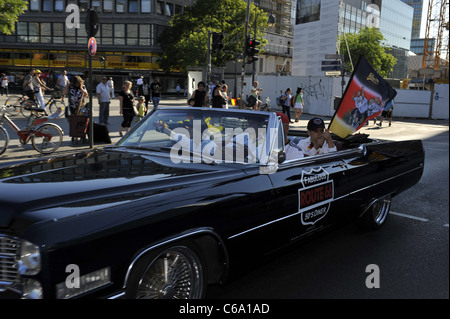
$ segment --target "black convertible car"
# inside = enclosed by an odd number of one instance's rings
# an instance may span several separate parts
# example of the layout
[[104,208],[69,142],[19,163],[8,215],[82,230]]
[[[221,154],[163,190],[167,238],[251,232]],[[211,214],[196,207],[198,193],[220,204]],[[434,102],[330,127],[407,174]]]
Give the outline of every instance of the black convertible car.
[[[114,146],[76,154],[0,166],[0,298],[13,292],[27,298],[203,298],[208,284],[225,282],[257,256],[265,256],[288,244],[307,238],[343,221],[358,219],[367,227],[377,229],[384,224],[388,215],[392,198],[419,182],[424,168],[424,152],[421,141],[388,142],[370,139],[362,134],[337,141],[338,151],[332,153],[286,160],[284,154],[284,136],[280,119],[276,114],[250,111],[189,108],[160,108],[149,114]],[[288,136],[292,140],[306,137],[306,131],[296,136]]]

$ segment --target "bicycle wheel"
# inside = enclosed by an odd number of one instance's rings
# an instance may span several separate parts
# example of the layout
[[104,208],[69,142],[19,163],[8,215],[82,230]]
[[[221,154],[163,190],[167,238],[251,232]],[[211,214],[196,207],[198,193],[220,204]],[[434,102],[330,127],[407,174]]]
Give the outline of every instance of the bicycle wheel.
[[31,116],[32,114],[32,113],[31,109],[37,107],[34,101],[30,100],[26,100],[22,102],[20,106],[20,112],[23,116],[27,118]]
[[8,145],[9,139],[8,133],[7,133],[6,129],[1,126],[0,127],[0,155],[4,153],[6,150]]
[[58,117],[60,117],[64,115],[65,110],[66,106],[65,103],[59,100],[55,100],[49,105],[49,109],[50,115],[54,114],[55,112],[59,112]]
[[22,101],[23,100],[21,96],[12,96],[6,100],[4,104],[6,107],[6,112],[10,115],[17,115],[19,112],[20,114],[20,105]]
[[32,144],[35,150],[42,154],[49,154],[57,150],[61,146],[63,139],[63,133],[61,129],[56,125],[52,123],[47,123],[37,128],[32,137]]

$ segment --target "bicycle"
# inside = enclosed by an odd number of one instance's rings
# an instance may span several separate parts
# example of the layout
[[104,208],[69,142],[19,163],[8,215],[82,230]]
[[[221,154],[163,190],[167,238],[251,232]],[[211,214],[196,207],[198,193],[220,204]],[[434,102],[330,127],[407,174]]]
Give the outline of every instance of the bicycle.
[[21,95],[23,96],[12,96],[7,99],[4,103],[5,107],[6,105],[6,110],[9,115],[16,115],[20,113],[21,105],[23,102],[27,100],[27,95],[23,94]]
[[6,106],[2,106],[2,115],[0,118],[0,155],[6,151],[9,143],[9,136],[7,131],[3,126],[3,120],[16,132],[19,137],[20,144],[27,144],[30,140],[35,150],[42,154],[49,154],[57,150],[61,146],[63,139],[63,130],[57,125],[53,123],[44,123],[47,121],[56,118],[57,114],[47,117],[42,117],[41,114],[45,111],[40,108],[34,108],[29,111],[33,113],[29,118],[27,127],[23,129],[19,129],[17,125],[6,115]]
[[[271,102],[269,97],[266,97],[265,99],[265,103],[261,105],[260,109],[258,110],[261,111],[270,112],[271,104],[270,104]],[[255,104],[248,103],[250,102],[248,101],[243,101],[243,105],[244,109],[249,110],[254,110],[254,108]]]
[[[51,97],[45,104],[45,108],[49,107],[48,108],[50,114],[58,113],[57,117],[61,117],[64,113],[66,107],[65,103],[60,100],[61,96],[61,92],[58,90],[52,90]],[[20,106],[20,110],[21,114],[25,117],[29,117],[32,113],[32,109],[39,108],[41,107],[37,99],[33,100],[28,99],[23,101]]]

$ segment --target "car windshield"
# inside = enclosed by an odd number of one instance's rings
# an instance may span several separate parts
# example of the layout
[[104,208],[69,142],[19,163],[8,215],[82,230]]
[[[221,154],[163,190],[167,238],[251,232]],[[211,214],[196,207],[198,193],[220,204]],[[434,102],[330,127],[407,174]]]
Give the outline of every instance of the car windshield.
[[234,110],[185,108],[160,108],[145,118],[128,134],[116,145],[168,153],[175,163],[183,162],[230,163],[266,163],[270,148],[269,138],[267,136],[270,113],[264,113]]

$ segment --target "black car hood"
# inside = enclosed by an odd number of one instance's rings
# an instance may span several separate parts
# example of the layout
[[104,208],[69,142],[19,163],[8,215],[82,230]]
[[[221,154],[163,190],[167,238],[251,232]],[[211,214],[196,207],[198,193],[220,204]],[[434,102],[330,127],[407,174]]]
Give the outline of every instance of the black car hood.
[[[216,171],[219,176],[230,172],[230,168],[225,166],[220,167],[203,164],[174,164],[169,157],[144,152],[139,154],[125,150],[95,150],[68,156],[58,157],[18,164],[0,168],[0,229],[10,226],[14,218],[27,219],[26,223],[35,222],[41,220],[68,217],[66,211],[60,208],[74,203],[90,201],[94,203],[98,198],[111,200],[115,197],[137,196],[138,193],[146,192],[146,196],[167,191],[171,188],[192,183],[205,178],[219,177],[210,173]],[[49,212],[43,214],[43,209]]]

